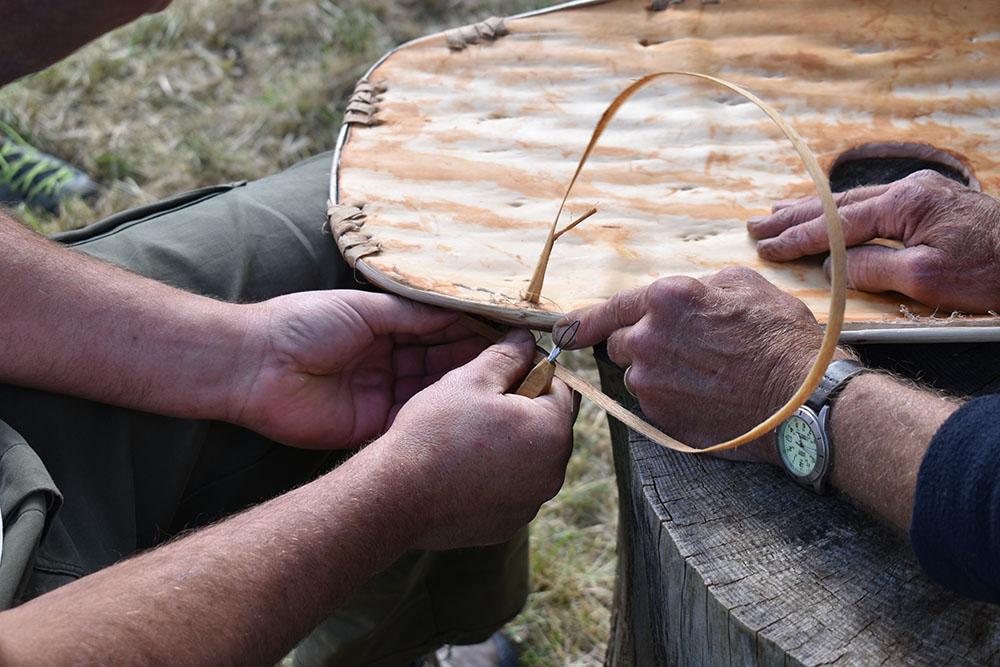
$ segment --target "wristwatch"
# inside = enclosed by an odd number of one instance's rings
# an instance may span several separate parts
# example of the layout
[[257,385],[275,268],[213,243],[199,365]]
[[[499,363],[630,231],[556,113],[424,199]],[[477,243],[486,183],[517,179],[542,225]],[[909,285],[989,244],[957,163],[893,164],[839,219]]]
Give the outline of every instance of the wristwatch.
[[856,360],[836,360],[830,364],[820,384],[803,407],[799,409],[778,428],[776,441],[779,457],[788,475],[796,482],[819,493],[823,493],[832,467],[832,444],[827,428],[832,401],[850,379],[867,370]]

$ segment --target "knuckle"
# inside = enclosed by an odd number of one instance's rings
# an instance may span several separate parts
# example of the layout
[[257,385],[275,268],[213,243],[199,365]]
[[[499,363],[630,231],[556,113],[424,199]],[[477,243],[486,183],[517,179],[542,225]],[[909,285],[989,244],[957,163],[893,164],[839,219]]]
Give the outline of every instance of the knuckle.
[[645,364],[640,363],[633,365],[629,375],[629,386],[636,395],[641,396],[648,396],[652,387],[650,382],[652,375],[649,373]]
[[509,342],[505,344],[494,345],[486,349],[483,353],[492,357],[495,363],[504,367],[520,365],[524,360],[528,350],[526,341],[520,341],[518,342]]
[[933,169],[923,169],[912,173],[906,178],[916,182],[939,183],[946,182],[950,182],[952,181]]
[[677,303],[684,304],[690,303],[701,297],[705,290],[705,286],[698,280],[684,276],[673,276],[659,279],[648,287],[648,296],[651,309],[661,310],[669,308]]
[[614,295],[609,302],[609,310],[604,312],[615,328],[621,328],[628,325],[629,313],[635,312],[637,308],[642,305],[638,302],[642,297],[641,290],[624,290]]
[[901,280],[912,296],[921,300],[921,296],[927,296],[933,293],[941,282],[939,267],[934,259],[924,254],[916,254],[905,260],[902,266],[905,273]]
[[759,277],[758,273],[746,267],[737,266],[725,267],[715,274],[714,278],[720,282],[731,283],[740,283],[752,281]]
[[802,205],[802,202],[794,202],[789,206],[781,209],[774,212],[770,218],[770,222],[775,224],[782,225],[795,218],[799,209]]
[[[653,321],[649,317],[645,317],[632,327],[629,333],[629,345],[636,350],[643,350],[650,349],[654,344],[658,343],[661,337],[662,325],[654,325]],[[669,325],[669,319],[666,324]]]
[[803,252],[806,246],[807,239],[804,226],[796,226],[788,229],[780,235],[778,240],[782,245],[783,249],[791,250],[799,252]]
[[834,200],[838,207],[845,206],[857,202],[862,194],[864,193],[864,188],[856,187],[841,193],[834,193]]
[[921,170],[912,174],[898,183],[896,198],[897,205],[901,208],[906,207],[910,210],[921,211],[926,211],[943,197],[949,197],[954,191],[952,187],[955,182],[932,170]]

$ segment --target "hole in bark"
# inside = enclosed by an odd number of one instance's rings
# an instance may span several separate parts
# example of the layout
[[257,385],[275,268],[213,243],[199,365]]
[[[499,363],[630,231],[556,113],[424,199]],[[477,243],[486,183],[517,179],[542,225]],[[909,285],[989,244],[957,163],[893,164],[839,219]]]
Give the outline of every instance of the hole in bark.
[[839,156],[832,166],[829,174],[831,189],[836,193],[863,186],[885,184],[900,180],[915,172],[930,169],[978,191],[980,187],[971,170],[966,164],[950,153],[922,144],[881,143],[863,145],[848,151]]

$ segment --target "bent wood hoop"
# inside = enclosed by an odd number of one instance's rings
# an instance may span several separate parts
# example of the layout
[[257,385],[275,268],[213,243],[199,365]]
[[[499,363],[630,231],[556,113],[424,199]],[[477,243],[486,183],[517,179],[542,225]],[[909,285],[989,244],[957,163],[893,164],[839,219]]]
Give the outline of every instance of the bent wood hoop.
[[733,83],[705,74],[683,71],[665,71],[646,75],[630,85],[616,97],[602,115],[582,156],[563,197],[525,297],[538,302],[551,252],[557,238],[580,223],[584,218],[575,221],[561,231],[557,231],[559,220],[576,182],[600,138],[618,111],[638,91],[658,79],[671,76],[688,77],[709,81],[749,100],[766,114],[790,141],[807,169],[823,205],[831,257],[831,290],[827,324],[820,350],[805,380],[789,400],[770,417],[744,434],[713,446],[699,449],[691,447],[669,436],[636,417],[602,392],[584,382],[584,387],[579,386],[580,378],[565,372],[556,375],[636,431],[664,447],[687,453],[709,453],[732,449],[756,440],[776,428],[805,404],[811,394],[818,387],[835,352],[843,323],[846,298],[846,249],[842,223],[826,177],[812,152],[794,129],[769,105],[747,90]]

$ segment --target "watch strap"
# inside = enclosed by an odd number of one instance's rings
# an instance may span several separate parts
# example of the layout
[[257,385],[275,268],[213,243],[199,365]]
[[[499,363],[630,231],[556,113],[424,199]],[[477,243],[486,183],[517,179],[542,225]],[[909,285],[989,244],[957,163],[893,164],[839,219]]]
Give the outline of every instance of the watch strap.
[[842,359],[834,361],[830,364],[819,385],[807,401],[806,406],[818,413],[850,379],[866,370],[860,362],[852,359]]

